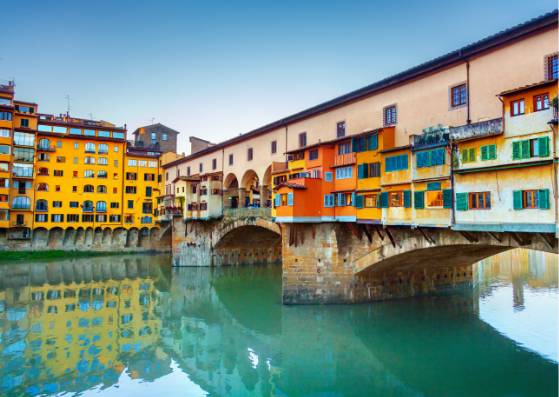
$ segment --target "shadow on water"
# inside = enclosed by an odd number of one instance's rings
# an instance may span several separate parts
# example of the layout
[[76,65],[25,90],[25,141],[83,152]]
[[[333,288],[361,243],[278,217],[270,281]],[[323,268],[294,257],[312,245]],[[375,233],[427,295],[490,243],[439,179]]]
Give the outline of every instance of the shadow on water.
[[[480,289],[453,295],[352,306],[281,306],[281,268],[277,266],[216,268],[170,268],[170,258],[161,256],[80,259],[0,267],[0,394],[9,396],[89,392],[102,393],[106,388],[136,395],[164,395],[169,389],[191,395],[234,396],[510,396],[555,396],[557,392],[557,364],[522,347],[480,318],[480,298],[492,293],[491,287],[482,283]],[[523,268],[515,271],[536,289],[542,284],[531,280],[543,271],[529,264],[525,269],[536,269],[536,276],[527,277]],[[138,381],[144,389],[131,389]]]

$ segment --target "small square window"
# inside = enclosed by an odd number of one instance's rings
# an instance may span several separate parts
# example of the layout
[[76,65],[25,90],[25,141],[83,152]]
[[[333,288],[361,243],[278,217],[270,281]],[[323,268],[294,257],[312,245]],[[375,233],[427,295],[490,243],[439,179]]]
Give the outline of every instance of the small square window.
[[277,140],[276,142],[275,140],[271,142],[271,153],[274,154],[277,152]]
[[467,104],[467,88],[466,84],[461,84],[451,88],[451,107],[459,107]]

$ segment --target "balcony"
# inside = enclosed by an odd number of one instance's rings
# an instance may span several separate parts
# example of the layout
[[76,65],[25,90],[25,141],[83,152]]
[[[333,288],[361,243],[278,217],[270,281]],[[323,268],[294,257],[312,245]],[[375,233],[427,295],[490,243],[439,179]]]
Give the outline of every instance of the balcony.
[[33,178],[33,169],[13,169],[12,175],[16,178]]
[[337,167],[342,166],[351,165],[356,163],[356,155],[355,151],[350,153],[340,154],[335,156],[334,161],[334,166]]
[[54,152],[56,151],[56,148],[53,146],[45,145],[41,145],[41,144],[37,146],[37,150],[39,151]]
[[503,118],[497,118],[495,119],[468,124],[456,127],[450,127],[450,139],[455,141],[492,136],[501,134],[503,131]]

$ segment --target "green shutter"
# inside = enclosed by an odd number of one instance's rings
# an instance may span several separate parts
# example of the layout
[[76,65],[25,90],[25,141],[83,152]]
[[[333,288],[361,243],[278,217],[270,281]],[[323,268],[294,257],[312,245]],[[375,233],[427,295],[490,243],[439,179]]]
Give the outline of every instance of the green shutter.
[[538,138],[538,156],[541,157],[545,157],[549,156],[549,137],[545,136],[547,137],[542,137]]
[[484,161],[488,160],[488,146],[482,146],[481,149],[481,160]]
[[388,208],[388,192],[381,192],[380,197],[380,208]]
[[521,141],[516,141],[514,142],[513,143],[513,151],[512,149],[513,156],[513,160],[517,160],[521,159]]
[[356,195],[355,198],[355,207],[359,209],[363,208],[364,196],[362,195]]
[[363,171],[362,173],[363,168],[363,164],[358,164],[358,179],[363,179]]
[[513,208],[516,210],[521,210],[522,208],[522,191],[513,191]]
[[407,208],[411,208],[411,192],[410,190],[406,190],[403,192],[404,198],[404,207]]
[[424,197],[425,195],[423,191],[415,191],[414,194],[414,205],[416,209],[423,209],[424,207]]
[[468,210],[468,193],[456,193],[456,209],[459,211],[464,211]]
[[353,138],[352,141],[352,152],[357,152],[358,147],[358,143],[356,138]]
[[288,206],[292,206],[294,205],[294,201],[293,194],[291,191],[289,194],[288,192],[287,199],[287,204]]
[[452,208],[453,203],[452,202],[452,189],[446,189],[444,190],[443,191],[443,208]]
[[494,144],[488,146],[488,158],[491,160],[496,159],[496,145]]
[[469,151],[469,161],[471,162],[475,162],[476,160],[476,148],[470,148]]
[[468,161],[468,149],[462,149],[461,152],[461,157],[462,163],[467,163]]
[[368,150],[376,150],[378,147],[378,135],[374,134],[374,135],[369,136],[368,141]]
[[548,209],[550,208],[549,201],[549,190],[547,189],[543,189],[538,191],[538,198],[539,208],[542,209]]
[[524,140],[522,141],[521,142],[521,157],[522,159],[526,159],[530,158],[530,140]]

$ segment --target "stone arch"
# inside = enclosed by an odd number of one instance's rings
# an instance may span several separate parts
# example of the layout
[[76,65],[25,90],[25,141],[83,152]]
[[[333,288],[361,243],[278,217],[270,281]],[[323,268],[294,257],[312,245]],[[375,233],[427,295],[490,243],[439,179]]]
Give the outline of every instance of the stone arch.
[[240,203],[242,207],[255,206],[260,206],[260,179],[257,173],[253,169],[249,169],[245,171],[241,180],[241,186],[240,193],[241,191]]
[[97,246],[101,246],[103,235],[103,228],[99,226],[97,227],[95,227],[93,237],[93,245]]
[[126,246],[127,238],[127,232],[125,228],[121,227],[118,227],[114,229],[112,236],[111,246],[120,248],[124,248]]
[[88,247],[92,246],[94,241],[94,231],[93,227],[88,227],[85,229],[84,236],[84,245]]
[[60,248],[62,246],[64,239],[64,230],[60,227],[54,227],[49,230],[48,235],[48,240],[47,244],[49,248],[54,249]]
[[72,227],[67,227],[64,234],[63,245],[65,247],[73,248],[75,245],[76,233],[76,229]]
[[48,245],[48,240],[49,234],[47,229],[43,227],[40,227],[33,230],[32,241],[32,246],[35,248],[46,248]]
[[137,246],[145,248],[149,245],[149,241],[150,231],[148,227],[142,227],[139,232],[137,242]]
[[106,227],[103,231],[102,239],[101,241],[104,248],[108,248],[111,243],[112,239],[112,231],[110,227]]
[[160,238],[159,234],[160,232],[160,228],[158,227],[152,227],[150,230],[150,241],[158,240]]
[[82,246],[85,244],[85,229],[82,227],[78,227],[76,230],[74,242],[75,247]]
[[239,192],[240,192],[238,179],[234,173],[229,173],[224,180],[223,188],[224,188],[223,194],[224,196],[224,208],[237,208],[239,205]]
[[139,234],[139,230],[135,227],[133,227],[128,230],[126,240],[125,247],[129,248],[132,247],[136,247],[138,243]]
[[231,222],[226,223],[223,227],[219,228],[216,232],[212,233],[212,245],[213,247],[217,246],[224,236],[236,229],[246,226],[251,226],[258,227],[262,229],[265,229],[274,233],[281,237],[281,230],[279,224],[269,220],[258,218],[246,217],[248,218],[240,218],[235,220]]

